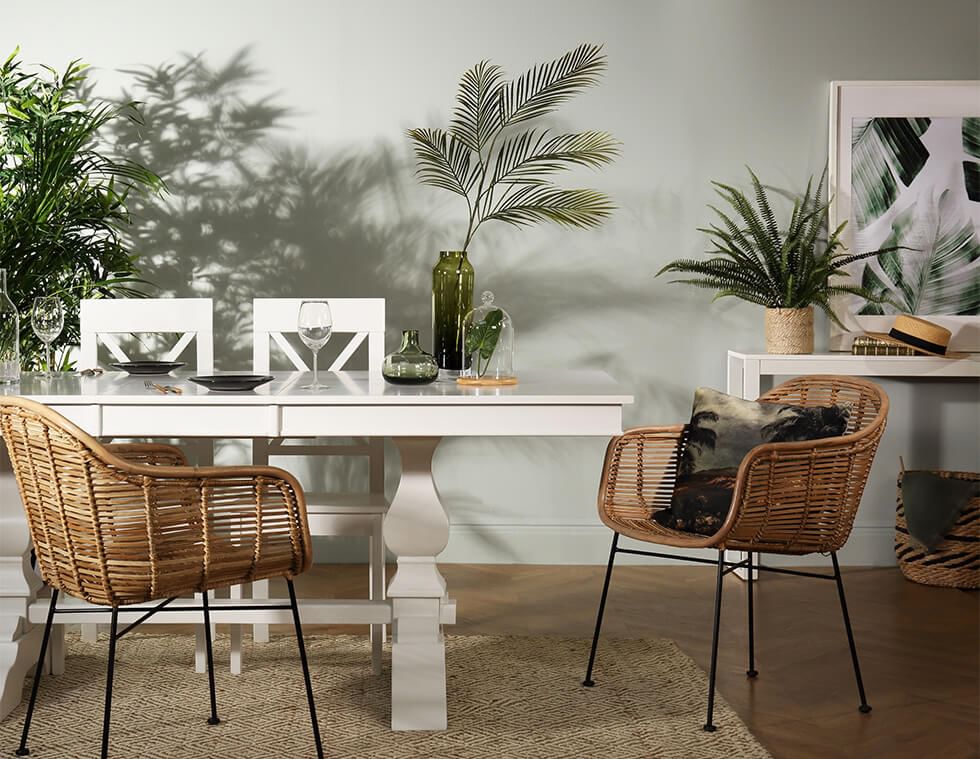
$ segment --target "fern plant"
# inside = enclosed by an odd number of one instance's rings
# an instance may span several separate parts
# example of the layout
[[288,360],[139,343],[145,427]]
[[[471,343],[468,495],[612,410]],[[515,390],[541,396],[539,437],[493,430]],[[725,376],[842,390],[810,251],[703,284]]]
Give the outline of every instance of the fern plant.
[[802,197],[796,200],[787,226],[781,230],[766,190],[754,172],[749,168],[754,195],[754,203],[744,193],[729,185],[713,181],[717,193],[730,205],[733,213],[727,213],[712,205],[708,205],[718,218],[717,222],[698,230],[707,234],[713,246],[710,257],[704,260],[680,259],[670,262],[659,271],[657,276],[668,272],[690,274],[696,276],[672,281],[718,291],[714,299],[732,296],[770,308],[794,309],[816,306],[823,310],[831,320],[843,326],[831,308],[830,299],[836,295],[851,294],[875,303],[886,302],[886,296],[863,286],[843,281],[846,267],[853,262],[900,250],[897,245],[859,254],[848,254],[840,238],[847,221],[825,235],[829,204],[823,199],[827,171],[821,175],[814,191],[812,176]]
[[607,196],[597,190],[560,188],[551,179],[557,173],[578,166],[598,168],[614,160],[620,145],[612,136],[599,130],[557,135],[544,128],[514,129],[551,113],[579,93],[597,83],[607,64],[600,45],[584,44],[551,62],[537,65],[515,79],[506,81],[501,67],[482,60],[462,75],[453,116],[448,129],[420,128],[408,130],[417,161],[417,175],[422,183],[452,192],[466,200],[469,221],[460,250],[467,250],[477,230],[487,221],[501,221],[518,227],[548,221],[572,227],[595,227],[615,209]]

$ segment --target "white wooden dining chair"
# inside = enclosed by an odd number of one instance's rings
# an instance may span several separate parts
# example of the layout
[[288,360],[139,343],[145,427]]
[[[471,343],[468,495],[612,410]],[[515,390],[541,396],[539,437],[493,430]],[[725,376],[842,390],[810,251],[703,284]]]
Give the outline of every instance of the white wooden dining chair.
[[207,374],[213,372],[213,306],[210,298],[167,298],[161,299],[104,298],[81,300],[80,329],[81,338],[79,366],[83,368],[98,367],[98,347],[101,342],[117,362],[131,361],[118,340],[118,335],[145,334],[179,334],[178,342],[159,359],[165,361],[178,361],[193,341],[195,344],[195,368],[198,373]]
[[[211,298],[169,298],[153,299],[131,298],[82,299],[80,307],[80,347],[78,364],[81,369],[99,367],[99,345],[103,344],[116,362],[127,362],[131,360],[118,339],[121,335],[162,334],[178,334],[177,342],[158,359],[165,361],[178,361],[194,342],[194,368],[200,375],[213,373],[213,303]],[[213,460],[213,441],[207,440],[193,446],[199,465],[210,465]],[[203,673],[205,664],[205,640],[202,627],[197,628],[197,653],[195,662],[196,670]],[[97,625],[84,623],[81,627],[83,641],[97,640]],[[63,668],[62,647],[54,646],[51,667],[55,672]]]
[[[367,491],[358,493],[320,493],[307,489],[308,517],[313,536],[365,536],[369,538],[369,600],[383,600],[385,596],[385,550],[382,533],[382,524],[389,505],[384,492],[384,446],[381,438],[360,439],[341,444],[324,441],[296,441],[263,438],[253,440],[253,464],[268,464],[271,456],[337,456],[366,458],[368,463]],[[347,368],[360,347],[365,343],[369,371],[379,373],[384,356],[385,300],[380,298],[329,298],[333,325],[331,341],[343,335],[347,341],[327,371],[340,371]],[[297,318],[302,299],[296,298],[253,299],[253,372],[266,373],[271,370],[272,345],[276,346],[296,371],[310,371],[308,364],[285,336],[297,333]],[[380,674],[385,625],[371,625],[372,669]],[[232,629],[232,672],[239,672],[241,665],[241,630]],[[253,641],[268,642],[269,624],[258,623],[253,626]],[[252,585],[252,598],[269,598],[269,581],[260,581]]]

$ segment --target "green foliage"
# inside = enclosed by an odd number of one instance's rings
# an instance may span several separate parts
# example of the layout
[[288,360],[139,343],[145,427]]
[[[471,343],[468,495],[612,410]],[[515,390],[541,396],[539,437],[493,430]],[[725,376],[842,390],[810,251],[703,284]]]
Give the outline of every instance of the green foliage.
[[552,175],[579,166],[598,168],[612,161],[619,153],[619,143],[608,133],[595,131],[554,135],[543,129],[514,130],[515,126],[549,114],[585,89],[597,84],[607,62],[599,46],[584,44],[550,63],[538,65],[511,81],[504,80],[501,68],[485,60],[463,73],[457,95],[457,103],[449,129],[412,129],[407,132],[414,145],[419,181],[464,197],[468,210],[468,226],[461,250],[466,250],[482,222],[494,220],[522,226],[548,221],[571,227],[595,227],[615,209],[606,194],[590,189],[565,189],[552,183]]
[[880,216],[893,204],[899,193],[898,182],[904,187],[909,186],[924,166],[930,155],[920,138],[932,121],[928,118],[883,117],[877,118],[856,119],[852,127],[852,162],[853,206],[858,229],[863,229]]
[[718,291],[716,298],[732,296],[770,308],[801,308],[813,305],[819,307],[834,321],[840,324],[830,305],[830,297],[842,294],[855,295],[876,303],[884,302],[885,297],[864,287],[833,280],[845,276],[845,267],[856,261],[896,251],[896,246],[861,254],[847,255],[840,239],[846,221],[827,236],[825,232],[829,204],[823,200],[826,171],[821,177],[814,192],[812,177],[803,196],[796,199],[786,231],[780,229],[765,187],[749,168],[755,199],[754,205],[741,191],[729,185],[713,182],[717,192],[735,212],[730,215],[711,205],[720,222],[698,230],[707,233],[713,245],[712,256],[705,260],[678,259],[669,263],[657,273],[674,272],[698,275],[693,278],[673,281]]
[[118,118],[140,123],[136,103],[111,104],[89,97],[86,66],[75,60],[60,74],[47,66],[33,73],[22,66],[15,51],[0,67],[0,266],[7,269],[10,295],[21,314],[21,355],[24,369],[40,368],[44,347],[31,330],[29,312],[35,296],[54,295],[64,301],[66,316],[65,329],[57,343],[63,346],[78,343],[78,309],[81,298],[138,294],[139,272],[134,257],[128,252],[121,235],[131,222],[127,204],[131,192],[162,189],[163,182],[156,174],[135,162],[104,152],[99,145],[100,130]]
[[[872,302],[863,307],[858,313],[878,315],[894,310],[883,308],[882,303],[891,304],[902,313],[974,315],[980,313],[980,244],[972,221],[964,206],[957,204],[955,195],[948,189],[942,192],[937,200],[924,195],[916,205],[905,210],[893,220],[891,234],[885,243],[893,248],[878,258],[877,265],[866,264],[861,278],[863,287],[876,295],[880,302]],[[899,245],[913,252],[901,256],[896,252]]]
[[500,336],[503,314],[501,309],[490,310],[482,321],[474,323],[467,332],[465,350],[468,355],[478,354],[475,358],[476,375],[481,378],[485,373],[497,345]]
[[[961,132],[964,152],[974,158],[980,159],[980,117],[964,117],[962,124]],[[980,202],[980,161],[963,161],[964,178],[967,195],[970,201]]]

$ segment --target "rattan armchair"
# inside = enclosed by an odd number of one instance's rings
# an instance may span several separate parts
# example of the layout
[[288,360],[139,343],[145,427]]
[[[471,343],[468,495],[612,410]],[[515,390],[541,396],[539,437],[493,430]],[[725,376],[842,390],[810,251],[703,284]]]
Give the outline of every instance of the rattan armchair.
[[[62,593],[111,609],[107,679],[101,756],[107,757],[116,640],[179,597],[200,593],[206,639],[211,708],[209,723],[218,723],[215,691],[208,590],[274,577],[286,578],[293,615],[318,757],[323,755],[293,580],[311,564],[312,551],[303,490],[290,474],[274,467],[188,467],[179,448],[154,444],[103,445],[49,408],[25,398],[0,397],[0,427],[24,504],[37,567],[45,583],[51,587],[51,598],[18,755],[28,755],[27,741],[52,624],[59,613],[56,602]],[[119,608],[146,613],[122,631],[118,629]],[[161,601],[144,609],[135,605]]]
[[[729,515],[715,534],[702,535],[668,529],[652,519],[654,513],[670,506],[679,463],[687,443],[688,425],[635,428],[611,440],[607,449],[598,495],[599,517],[614,532],[584,686],[594,686],[592,677],[604,609],[616,554],[626,553],[673,558],[718,565],[707,714],[704,730],[714,731],[713,710],[723,575],[740,568],[747,570],[749,626],[748,677],[756,677],[754,650],[753,569],[835,580],[837,587],[860,698],[860,711],[869,713],[836,553],[849,537],[876,450],[886,423],[889,399],[880,387],[866,380],[834,376],[803,376],[780,385],[760,397],[758,401],[808,406],[850,404],[849,424],[842,436],[809,441],[761,444],[750,451],[738,468]],[[829,552],[835,572],[831,575],[764,566],[753,562],[753,553],[801,555]],[[618,543],[620,535],[645,542],[688,549],[708,548],[717,550],[717,560],[620,548]],[[746,559],[736,562],[725,561],[726,550],[746,551]]]

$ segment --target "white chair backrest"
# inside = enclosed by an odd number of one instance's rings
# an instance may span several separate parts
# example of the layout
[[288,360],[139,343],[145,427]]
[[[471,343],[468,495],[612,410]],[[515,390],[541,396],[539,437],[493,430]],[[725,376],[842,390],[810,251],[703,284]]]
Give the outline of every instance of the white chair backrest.
[[213,313],[212,300],[208,298],[119,299],[106,298],[82,300],[80,315],[81,342],[79,364],[83,368],[96,367],[98,360],[98,343],[102,341],[116,361],[125,362],[130,360],[120,345],[115,335],[146,333],[180,333],[179,341],[159,360],[176,361],[192,341],[196,341],[196,369],[200,374],[213,372]]
[[[361,344],[366,340],[368,345],[368,365],[371,372],[379,372],[384,358],[385,302],[384,298],[328,298],[333,323],[331,335],[350,334],[350,339],[329,367],[329,371],[341,371]],[[284,335],[297,333],[297,320],[302,298],[258,298],[253,300],[253,372],[265,374],[270,371],[270,343],[274,342],[284,353],[297,371],[308,371],[309,367],[301,356],[288,341]]]

